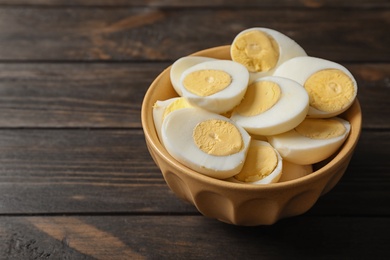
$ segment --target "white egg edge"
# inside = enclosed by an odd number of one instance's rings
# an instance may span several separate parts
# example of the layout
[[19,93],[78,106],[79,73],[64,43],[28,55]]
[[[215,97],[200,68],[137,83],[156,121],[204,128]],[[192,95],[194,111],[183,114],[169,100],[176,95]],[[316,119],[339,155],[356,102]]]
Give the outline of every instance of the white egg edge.
[[[215,113],[224,113],[234,108],[238,104],[240,103],[246,91],[249,80],[249,71],[242,64],[229,60],[214,60],[200,63],[189,68],[182,73],[180,81],[180,88],[183,96],[187,98],[190,103]],[[206,69],[221,70],[232,76],[232,83],[224,89],[218,92],[208,96],[202,97],[192,93],[186,89],[182,83],[185,77],[189,74],[193,72]]]
[[[175,158],[178,162],[199,173],[218,179],[226,179],[238,173],[241,169],[245,160],[251,138],[249,134],[241,127],[226,117],[213,113],[207,111],[200,108],[193,107],[191,108],[185,108],[173,111],[167,115],[162,125],[162,137],[163,145],[171,156]],[[167,132],[169,128],[178,122],[185,125],[187,129],[194,129],[199,122],[209,119],[218,119],[228,121],[237,127],[242,137],[244,147],[240,152],[227,156],[219,156],[209,155],[199,149],[192,140],[192,131],[185,131],[184,127],[174,131],[174,136],[172,136]],[[179,135],[181,132],[191,138],[186,138],[192,142],[179,142],[183,147],[172,142],[170,137],[174,137],[175,143],[180,137],[180,141],[184,137]],[[194,158],[202,158],[202,165],[201,165],[194,161]],[[194,114],[201,119],[197,120],[187,114]],[[189,150],[192,154],[187,154]]]
[[[309,97],[305,89],[298,83],[289,79],[272,76],[257,79],[255,82],[264,81],[271,81],[277,83],[281,90],[281,97],[275,105],[263,113],[253,116],[244,116],[234,112],[234,110],[230,118],[246,129],[251,134],[268,136],[266,135],[274,135],[289,131],[301,123],[306,117],[309,107]],[[296,102],[290,99],[294,97]],[[273,116],[278,113],[277,117]],[[286,104],[288,105],[286,110]],[[282,110],[284,111],[277,111]]]
[[[267,137],[269,143],[279,152],[283,159],[298,164],[305,165],[317,163],[328,158],[339,149],[347,138],[351,130],[351,126],[349,122],[343,119],[337,117],[329,118],[330,119],[335,119],[342,123],[346,129],[346,131],[343,135],[327,139],[311,139],[297,133],[295,129],[289,131],[278,135]],[[326,151],[323,147],[327,147]]]
[[158,139],[159,137],[160,142],[162,142],[161,131],[163,121],[163,117],[165,110],[171,103],[180,98],[181,97],[175,97],[165,100],[157,100],[153,106],[152,112],[155,129],[157,133]]
[[182,92],[180,88],[180,78],[183,72],[189,68],[200,63],[208,61],[216,60],[216,59],[208,57],[200,56],[185,56],[178,59],[171,65],[170,72],[170,80],[173,87],[176,92],[179,96],[182,96]]
[[253,184],[257,185],[262,184],[268,184],[278,182],[282,174],[283,164],[283,159],[277,150],[269,143],[265,141],[255,140],[252,139],[250,146],[252,145],[257,146],[268,146],[272,148],[277,156],[278,163],[274,170],[266,177],[260,180],[253,182],[244,182],[237,180],[233,175],[232,177],[227,179],[227,181],[244,184]]
[[[275,71],[273,75],[283,77],[289,78],[298,82],[303,86],[308,78],[313,74],[318,71],[325,69],[336,69],[340,70],[346,74],[352,80],[354,87],[354,94],[350,102],[347,106],[340,110],[332,112],[321,111],[311,106],[309,108],[308,117],[317,118],[328,118],[336,116],[346,111],[353,103],[357,95],[358,88],[356,80],[352,74],[347,68],[340,64],[332,61],[316,57],[307,56],[305,57],[296,57],[288,60],[279,66]],[[302,66],[305,63],[309,63],[308,65]]]

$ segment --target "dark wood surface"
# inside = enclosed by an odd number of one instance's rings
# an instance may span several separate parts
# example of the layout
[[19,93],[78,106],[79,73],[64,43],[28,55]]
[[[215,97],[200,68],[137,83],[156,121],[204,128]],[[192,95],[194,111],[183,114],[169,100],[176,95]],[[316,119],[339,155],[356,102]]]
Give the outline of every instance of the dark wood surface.
[[[0,0],[0,259],[305,259],[390,259],[390,2],[386,0],[335,1],[331,0],[273,1],[242,1],[218,0],[196,1],[54,0]],[[238,31],[255,26],[270,27],[288,35],[301,44],[310,55],[336,61],[347,67],[355,76],[359,85],[359,98],[363,111],[363,132],[347,172],[333,190],[321,198],[311,210],[303,215],[283,220],[271,226],[239,227],[226,224],[201,216],[194,207],[180,200],[169,190],[146,148],[140,121],[140,109],[143,97],[152,80],[177,58],[205,48],[229,44]]]

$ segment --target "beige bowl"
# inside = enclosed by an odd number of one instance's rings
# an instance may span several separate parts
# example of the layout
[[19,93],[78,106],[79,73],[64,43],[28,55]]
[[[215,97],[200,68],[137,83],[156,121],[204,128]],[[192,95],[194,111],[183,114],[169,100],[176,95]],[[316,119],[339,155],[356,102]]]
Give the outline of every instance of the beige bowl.
[[[148,149],[155,162],[160,169],[166,182],[172,191],[179,197],[193,204],[204,216],[217,219],[226,223],[249,226],[273,224],[280,219],[302,214],[310,209],[321,195],[326,193],[333,188],[343,175],[347,168],[361,132],[361,110],[358,100],[345,112],[340,116],[351,122],[351,133],[344,144],[337,153],[325,162],[314,165],[314,172],[306,176],[297,179],[284,182],[262,185],[255,185],[234,183],[216,179],[200,174],[182,165],[169,155],[158,139],[154,126],[152,115],[153,104],[158,100],[164,100],[177,96],[170,82],[170,68],[166,68],[154,81],[149,88],[144,98],[142,106],[142,124]],[[221,46],[198,52],[192,55],[204,56],[222,59],[230,59],[229,46]]]

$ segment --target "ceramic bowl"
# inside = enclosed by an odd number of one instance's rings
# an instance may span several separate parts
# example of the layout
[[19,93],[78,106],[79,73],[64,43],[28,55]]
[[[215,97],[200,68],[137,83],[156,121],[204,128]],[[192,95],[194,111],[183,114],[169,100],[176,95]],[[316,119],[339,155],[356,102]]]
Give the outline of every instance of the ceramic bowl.
[[[309,210],[316,202],[318,198],[332,189],[337,183],[346,171],[361,132],[361,110],[358,100],[345,112],[340,116],[351,122],[351,133],[339,151],[326,161],[314,165],[314,172],[301,178],[284,182],[262,185],[254,185],[229,182],[212,178],[198,173],[184,166],[171,157],[160,142],[155,130],[152,115],[153,104],[158,100],[164,100],[177,96],[170,82],[170,67],[168,67],[151,84],[143,100],[141,116],[146,143],[152,158],[160,169],[165,180],[170,189],[180,198],[194,205],[200,213],[207,217],[217,219],[227,223],[246,226],[265,225],[270,225],[281,219],[302,214]],[[192,55],[204,56],[221,59],[230,59],[229,46],[220,46],[214,48],[203,50]]]

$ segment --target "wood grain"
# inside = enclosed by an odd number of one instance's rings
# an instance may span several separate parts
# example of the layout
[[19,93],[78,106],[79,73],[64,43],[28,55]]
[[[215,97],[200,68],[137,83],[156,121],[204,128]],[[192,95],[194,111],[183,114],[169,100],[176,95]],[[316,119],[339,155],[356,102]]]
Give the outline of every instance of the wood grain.
[[239,1],[231,0],[203,0],[193,1],[171,0],[166,0],[162,1],[158,0],[134,0],[130,1],[126,0],[96,0],[92,1],[78,0],[0,0],[0,4],[9,5],[17,5],[62,6],[143,6],[174,7],[218,7],[222,6],[227,7],[272,7],[276,8],[297,7],[307,7],[311,8],[330,7],[358,7],[362,8],[383,7],[389,7],[389,2],[385,0],[354,0],[341,1],[335,0],[303,0],[299,1],[281,0],[277,1],[271,0],[264,0],[260,1],[254,0],[243,0]]
[[172,216],[151,217],[147,216],[107,216],[103,217],[89,216],[78,217],[1,217],[0,226],[0,236],[4,242],[0,244],[0,258],[5,259],[39,259],[43,258],[56,259],[188,259],[252,259],[256,258],[277,259],[295,258],[304,259],[327,259],[331,258],[354,259],[366,259],[376,255],[386,260],[390,255],[387,241],[380,238],[387,237],[390,224],[390,220],[386,218],[374,217],[370,218],[332,217],[300,217],[283,220],[273,226],[264,226],[247,228],[232,226],[197,216],[183,216],[179,218]]
[[143,97],[152,80],[169,64],[140,63],[120,64],[79,63],[61,64],[53,63],[18,63],[14,64],[0,64],[0,127],[123,127],[140,127],[140,110]]
[[32,8],[0,7],[0,60],[5,61],[52,61],[56,60],[97,61],[101,60],[120,61],[144,60],[171,61],[199,50],[231,43],[236,34],[244,29],[257,26],[272,28],[288,35],[300,44],[310,55],[338,61],[370,62],[375,61],[387,62],[390,58],[390,37],[385,28],[390,25],[390,11],[386,9],[336,9],[332,10],[322,9],[303,10],[299,9],[277,9],[255,8],[237,9],[183,9],[179,12],[175,9],[151,8],[101,8],[97,7],[83,8]]

